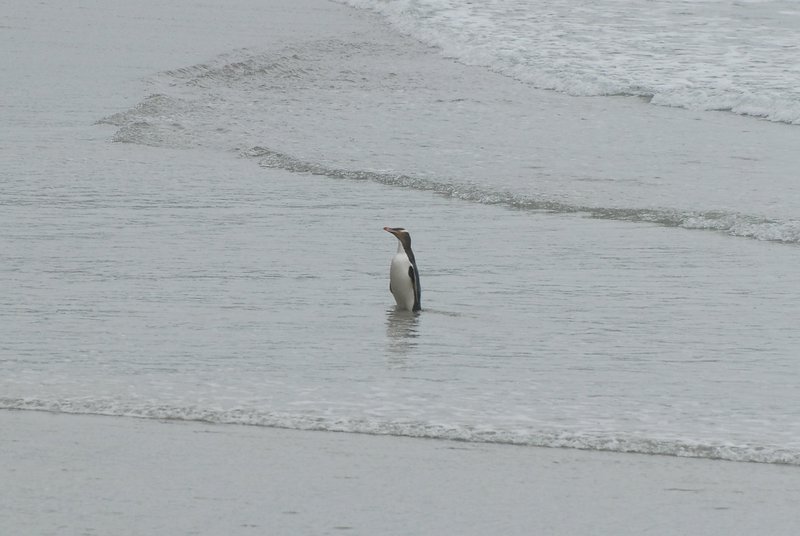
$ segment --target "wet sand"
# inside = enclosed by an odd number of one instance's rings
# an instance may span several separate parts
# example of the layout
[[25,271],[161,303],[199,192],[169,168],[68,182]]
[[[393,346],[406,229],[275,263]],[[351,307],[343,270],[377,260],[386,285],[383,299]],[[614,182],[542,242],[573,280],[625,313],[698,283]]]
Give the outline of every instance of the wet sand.
[[614,534],[794,535],[800,527],[800,474],[798,467],[559,449],[553,449],[255,427],[20,411],[0,411],[0,505],[0,534],[188,534],[211,535],[265,534],[294,535],[329,534]]

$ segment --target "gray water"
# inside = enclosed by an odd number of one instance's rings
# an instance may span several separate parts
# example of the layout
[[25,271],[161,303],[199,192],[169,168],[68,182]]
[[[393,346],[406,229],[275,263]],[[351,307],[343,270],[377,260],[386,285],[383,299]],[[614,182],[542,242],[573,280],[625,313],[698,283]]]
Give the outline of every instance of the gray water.
[[[487,69],[465,66],[393,30],[375,15],[319,1],[294,3],[296,24],[284,12],[244,0],[226,9],[98,4],[87,10],[61,3],[15,6],[0,35],[4,50],[14,51],[2,64],[3,118],[0,211],[0,407],[233,423],[800,464],[800,409],[797,402],[800,294],[797,175],[799,128],[730,114],[652,107],[634,98],[579,98],[540,90]],[[388,288],[388,263],[397,246],[383,225],[409,228],[421,273],[424,311],[419,316],[396,312]]]

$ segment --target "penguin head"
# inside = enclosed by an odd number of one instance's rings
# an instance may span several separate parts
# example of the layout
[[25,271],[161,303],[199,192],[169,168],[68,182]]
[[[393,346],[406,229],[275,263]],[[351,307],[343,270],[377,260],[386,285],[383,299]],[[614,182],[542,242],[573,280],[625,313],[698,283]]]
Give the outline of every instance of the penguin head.
[[384,227],[384,231],[386,231],[394,235],[403,245],[406,250],[411,249],[411,239],[410,235],[407,230],[401,227],[392,228],[390,227]]

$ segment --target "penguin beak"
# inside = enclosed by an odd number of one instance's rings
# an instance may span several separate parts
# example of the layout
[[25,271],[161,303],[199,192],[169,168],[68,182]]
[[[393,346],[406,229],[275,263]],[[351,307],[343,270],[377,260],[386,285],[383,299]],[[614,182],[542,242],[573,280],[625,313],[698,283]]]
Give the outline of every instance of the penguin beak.
[[388,227],[384,227],[383,230],[392,234],[395,236],[397,236],[397,235],[396,231],[392,228]]

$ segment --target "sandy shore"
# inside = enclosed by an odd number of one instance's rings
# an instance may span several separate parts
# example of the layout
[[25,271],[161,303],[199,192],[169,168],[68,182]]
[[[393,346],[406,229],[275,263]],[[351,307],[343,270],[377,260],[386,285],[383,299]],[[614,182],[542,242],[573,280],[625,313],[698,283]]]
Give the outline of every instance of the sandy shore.
[[173,534],[288,534],[617,534],[748,534],[795,535],[800,527],[800,471],[794,467],[556,449],[546,449],[335,433],[296,431],[253,427],[0,410],[0,505],[0,534]]

